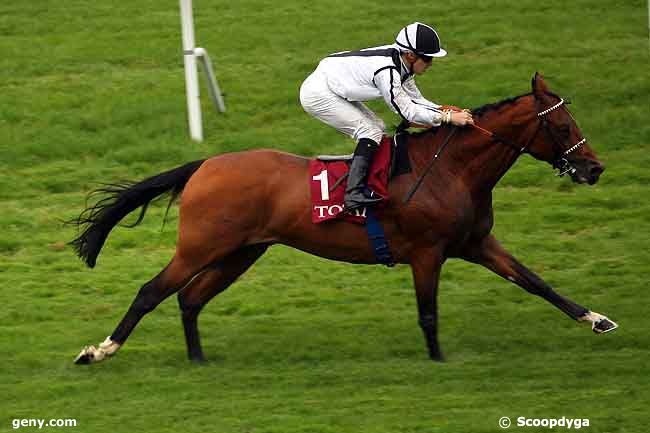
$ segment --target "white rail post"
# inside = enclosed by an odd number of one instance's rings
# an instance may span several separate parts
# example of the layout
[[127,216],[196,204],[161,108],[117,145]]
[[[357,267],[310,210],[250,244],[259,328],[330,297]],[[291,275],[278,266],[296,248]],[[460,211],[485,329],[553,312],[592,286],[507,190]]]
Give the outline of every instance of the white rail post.
[[200,100],[196,60],[195,47],[195,41],[192,11],[192,0],[180,0],[182,30],[183,50],[188,116],[191,138],[196,141],[203,141],[202,121],[200,106]]
[[196,56],[201,60],[208,82],[208,89],[215,108],[220,112],[225,112],[225,104],[213,70],[210,58],[207,52],[204,48],[198,47],[194,51]]

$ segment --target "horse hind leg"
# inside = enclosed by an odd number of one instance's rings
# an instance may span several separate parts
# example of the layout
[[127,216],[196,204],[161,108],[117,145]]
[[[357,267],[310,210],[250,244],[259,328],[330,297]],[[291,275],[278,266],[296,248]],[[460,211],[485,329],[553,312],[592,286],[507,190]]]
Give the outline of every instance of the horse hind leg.
[[234,252],[204,271],[178,293],[178,300],[186,341],[188,358],[192,361],[201,362],[205,360],[200,341],[200,336],[198,328],[198,316],[204,306],[214,297],[225,290],[260,258],[269,246],[265,244],[246,246]]
[[217,263],[242,248],[249,235],[249,225],[253,214],[248,213],[249,219],[231,217],[241,211],[233,202],[231,197],[222,198],[223,204],[216,211],[208,199],[208,182],[201,188],[195,185],[201,185],[200,180],[190,180],[183,194],[179,214],[178,240],[175,255],[167,267],[158,275],[142,287],[133,301],[129,309],[110,337],[100,344],[99,348],[90,347],[83,350],[75,360],[76,364],[86,364],[100,361],[113,354],[122,346],[140,320],[166,298],[188,285],[213,263]]
[[87,364],[99,362],[116,353],[125,342],[139,321],[148,313],[156,308],[166,298],[179,290],[191,281],[194,276],[201,271],[201,267],[189,266],[177,254],[163,271],[151,280],[142,286],[125,315],[111,335],[97,347],[89,346],[84,348],[75,360],[75,364]]

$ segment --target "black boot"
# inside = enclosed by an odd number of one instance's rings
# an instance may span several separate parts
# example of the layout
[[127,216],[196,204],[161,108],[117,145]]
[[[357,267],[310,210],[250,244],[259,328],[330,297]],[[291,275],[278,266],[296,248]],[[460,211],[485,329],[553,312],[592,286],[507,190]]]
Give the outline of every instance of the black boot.
[[362,138],[357,145],[349,171],[344,201],[345,210],[348,211],[372,205],[382,200],[379,196],[367,197],[365,193],[367,175],[374,155],[379,147],[377,143],[372,140],[366,138]]

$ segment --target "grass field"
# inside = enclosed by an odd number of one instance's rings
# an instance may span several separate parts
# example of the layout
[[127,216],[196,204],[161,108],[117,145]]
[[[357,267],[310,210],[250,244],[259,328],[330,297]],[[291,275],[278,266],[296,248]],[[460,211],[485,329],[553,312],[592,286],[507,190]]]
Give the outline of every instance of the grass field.
[[[0,402],[0,431],[13,431],[12,419],[77,419],[77,428],[43,428],[47,431],[108,432],[365,432],[372,433],[497,432],[499,417],[590,419],[589,432],[646,433],[650,420],[648,309],[650,298],[646,276],[650,262],[650,94],[647,2],[641,0],[453,2],[363,2],[355,0],[308,3],[286,0],[195,1],[197,42],[213,56],[229,112],[217,116],[204,97],[205,140],[201,145],[188,140],[177,1],[24,1],[0,3]],[[306,155],[350,152],[354,143],[306,115],[298,103],[298,87],[320,58],[331,52],[389,43],[401,26],[416,20],[435,25],[449,54],[417,81],[424,94],[436,102],[475,107],[529,91],[534,71],[543,71],[552,90],[573,100],[572,111],[607,169],[597,186],[583,188],[554,177],[549,167],[524,156],[495,189],[496,234],[515,255],[568,297],[619,322],[619,331],[598,337],[548,304],[483,269],[453,260],[444,267],[440,287],[441,341],[448,363],[429,362],[417,320],[409,268],[356,267],[320,259],[277,245],[235,285],[210,303],[200,318],[207,365],[196,366],[187,361],[176,300],[168,300],[141,322],[117,357],[96,366],[78,367],[71,362],[83,345],[97,343],[111,333],[141,285],[158,272],[172,256],[175,240],[176,210],[161,231],[163,207],[153,208],[138,229],[119,228],[112,233],[95,270],[86,269],[65,244],[76,232],[60,223],[83,209],[85,194],[99,182],[143,178],[188,161],[228,151],[269,147]],[[398,120],[381,102],[370,105],[390,123]],[[507,431],[540,432],[550,429],[512,427]]]

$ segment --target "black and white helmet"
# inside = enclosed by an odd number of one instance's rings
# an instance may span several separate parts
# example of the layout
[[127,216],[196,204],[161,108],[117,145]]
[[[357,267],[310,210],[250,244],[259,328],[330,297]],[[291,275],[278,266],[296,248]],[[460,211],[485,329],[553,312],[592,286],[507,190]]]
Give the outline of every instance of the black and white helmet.
[[447,53],[440,45],[440,40],[436,31],[431,27],[423,23],[415,22],[401,29],[395,40],[396,44],[402,49],[411,51],[420,56],[435,57],[444,57]]

